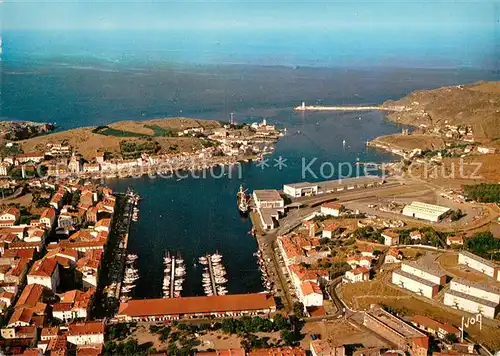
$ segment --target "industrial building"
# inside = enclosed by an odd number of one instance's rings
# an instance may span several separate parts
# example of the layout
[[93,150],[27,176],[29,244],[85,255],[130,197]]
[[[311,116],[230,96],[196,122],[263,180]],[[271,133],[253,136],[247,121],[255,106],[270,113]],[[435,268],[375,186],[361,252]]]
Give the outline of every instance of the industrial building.
[[120,304],[119,310],[116,317],[116,321],[120,322],[141,321],[157,321],[214,317],[227,317],[261,315],[266,315],[276,311],[276,306],[274,298],[270,295],[261,293],[256,293],[252,294],[240,294],[220,296],[168,298],[150,299],[132,300]]
[[291,197],[295,198],[305,196],[312,196],[318,194],[318,184],[311,183],[307,182],[302,182],[298,183],[295,183],[283,185],[283,189],[284,193]]
[[411,274],[400,269],[398,269],[392,272],[392,283],[402,288],[413,292],[428,298],[431,299],[439,292],[439,285],[427,280]]
[[347,178],[327,181],[319,182],[318,194],[338,192],[349,190],[368,188],[377,186],[381,185],[386,181],[382,178],[377,176],[362,176],[364,177]]
[[402,320],[391,314],[379,307],[376,306],[365,312],[363,325],[391,343],[399,349],[409,353],[415,356],[427,356],[429,345],[429,339],[425,334],[414,327],[406,323]]
[[444,300],[444,304],[452,307],[472,313],[481,313],[483,316],[494,319],[498,311],[498,303],[489,301],[475,296],[465,294],[458,291],[453,290],[445,291]]
[[287,184],[283,186],[283,192],[289,196],[295,198],[303,196],[311,196],[319,194],[338,192],[349,190],[368,188],[381,185],[385,182],[383,178],[376,176],[364,176],[360,177],[348,178],[325,181],[316,183],[303,182]]
[[284,212],[284,200],[281,196],[277,190],[253,190],[253,199],[256,205],[257,209],[266,208],[270,208],[280,210]]
[[410,204],[405,206],[402,213],[403,215],[414,218],[434,222],[439,222],[450,210],[450,208],[440,206],[421,202],[413,202]]
[[498,281],[500,281],[500,266],[493,262],[480,257],[474,254],[467,251],[460,251],[458,261],[459,264],[465,265],[470,268],[480,272],[488,276],[493,278]]
[[281,214],[284,214],[284,200],[281,196],[277,190],[255,190],[253,193],[253,197],[262,226],[266,230],[273,229],[277,227],[277,222]]

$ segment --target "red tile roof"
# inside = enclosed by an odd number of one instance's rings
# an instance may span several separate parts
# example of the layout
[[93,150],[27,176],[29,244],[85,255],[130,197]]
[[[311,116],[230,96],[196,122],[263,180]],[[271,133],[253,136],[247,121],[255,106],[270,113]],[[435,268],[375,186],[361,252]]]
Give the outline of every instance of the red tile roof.
[[10,319],[8,325],[13,324],[19,322],[30,323],[32,318],[33,314],[32,310],[28,308],[17,308],[19,309],[15,309]]
[[6,250],[2,256],[2,257],[15,258],[26,258],[30,260],[33,259],[34,254],[36,250],[36,248],[29,248],[25,249],[10,249]]
[[299,347],[279,347],[281,348],[276,348],[260,349],[252,351],[251,351],[247,354],[250,356],[305,356],[306,354],[305,350]]
[[57,263],[55,260],[51,259],[43,259],[41,260],[35,261],[28,275],[46,277],[51,277],[57,267]]
[[229,349],[225,350],[218,350],[211,352],[197,352],[196,355],[205,356],[245,356],[246,354],[245,350],[243,349]]
[[16,308],[23,307],[34,307],[41,299],[43,295],[45,287],[39,284],[30,284],[25,286],[16,304]]
[[355,275],[360,274],[364,274],[369,273],[369,269],[365,267],[359,267],[355,269],[354,269],[348,272],[355,274]]
[[59,327],[43,327],[41,331],[41,336],[44,337],[54,337],[58,335],[60,331]]
[[56,216],[56,212],[55,209],[48,207],[50,208],[45,208],[42,213],[41,212],[40,218],[47,218],[51,220]]
[[232,311],[245,311],[264,310],[276,307],[274,298],[270,295],[258,293],[259,294],[239,294],[220,296],[194,297],[188,297],[165,299],[161,299],[131,300],[125,303],[120,304],[118,315],[126,315],[132,317],[163,315],[196,314],[199,313],[222,313]]
[[308,281],[304,282],[300,285],[301,289],[303,295],[320,294],[322,294],[320,287],[315,283],[313,282]]
[[104,333],[104,323],[102,322],[88,322],[84,323],[70,324],[68,328],[68,336],[85,335],[105,334]]

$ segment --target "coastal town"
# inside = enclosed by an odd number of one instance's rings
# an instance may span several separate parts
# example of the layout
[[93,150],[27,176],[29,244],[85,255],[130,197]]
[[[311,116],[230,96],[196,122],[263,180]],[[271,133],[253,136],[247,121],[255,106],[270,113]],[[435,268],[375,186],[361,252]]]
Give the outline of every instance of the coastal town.
[[[262,292],[235,294],[226,286],[231,271],[226,269],[224,256],[215,250],[195,259],[202,269],[200,282],[204,295],[185,295],[186,261],[177,251],[163,251],[162,296],[145,299],[134,299],[135,282],[142,277],[135,265],[141,256],[128,251],[131,224],[141,219],[141,201],[148,198],[130,189],[119,192],[108,187],[98,178],[152,175],[178,175],[183,171],[198,172],[262,157],[273,152],[275,143],[285,133],[264,120],[250,124],[219,123],[207,128],[189,120],[176,129],[147,125],[141,133],[110,127],[92,128],[92,135],[120,137],[119,152],[104,148],[95,152],[49,135],[6,143],[0,169],[2,194],[0,218],[0,275],[1,351],[10,355],[291,355],[434,355],[492,355],[500,350],[500,239],[500,190],[497,182],[469,181],[452,187],[418,177],[398,177],[393,169],[382,176],[369,175],[333,180],[289,182],[276,189],[240,189],[235,209],[250,217],[253,227],[250,233],[259,246],[254,256],[262,276]],[[404,129],[401,136],[423,135],[448,139],[443,149],[400,149],[373,144],[403,156],[402,165],[436,162],[447,157],[498,157],[494,141],[477,142],[473,127],[448,125],[416,134]],[[181,149],[186,138],[200,145]],[[41,151],[28,151],[26,147],[39,147]]]

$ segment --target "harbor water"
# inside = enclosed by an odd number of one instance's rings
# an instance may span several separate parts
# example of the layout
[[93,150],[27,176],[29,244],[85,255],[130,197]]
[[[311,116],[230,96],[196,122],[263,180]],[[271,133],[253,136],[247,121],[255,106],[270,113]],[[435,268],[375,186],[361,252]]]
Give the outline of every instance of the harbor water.
[[356,68],[326,66],[322,67],[276,66],[258,66],[259,62],[222,65],[216,63],[188,64],[151,60],[146,53],[136,53],[132,56],[106,54],[106,58],[84,54],[72,56],[35,50],[20,39],[6,36],[2,61],[1,112],[2,119],[55,122],[63,129],[85,126],[101,125],[120,120],[145,120],[153,118],[181,116],[228,121],[232,112],[237,122],[255,122],[264,119],[287,132],[263,166],[250,161],[200,178],[189,176],[184,179],[166,178],[113,179],[105,182],[117,191],[125,191],[130,187],[142,197],[138,221],[132,224],[129,240],[129,252],[139,255],[136,265],[140,277],[135,283],[134,298],[162,297],[163,259],[166,250],[181,254],[185,261],[187,273],[182,296],[203,295],[202,272],[198,257],[218,251],[222,256],[227,272],[227,289],[229,293],[260,292],[263,288],[256,258],[257,242],[248,233],[251,228],[250,220],[238,214],[236,194],[241,183],[248,189],[281,188],[285,183],[337,178],[340,162],[381,162],[398,158],[366,147],[366,141],[382,135],[398,132],[402,128],[385,120],[382,112],[295,112],[291,109],[303,101],[311,105],[371,105],[401,97],[414,90],[466,83],[481,80],[498,80],[498,73],[480,69],[408,69],[401,65],[396,67]]

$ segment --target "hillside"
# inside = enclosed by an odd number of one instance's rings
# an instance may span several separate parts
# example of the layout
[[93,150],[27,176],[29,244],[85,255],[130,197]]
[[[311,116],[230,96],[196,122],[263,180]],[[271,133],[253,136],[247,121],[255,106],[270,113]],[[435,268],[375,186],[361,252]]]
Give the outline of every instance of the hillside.
[[121,121],[106,126],[101,129],[94,127],[83,127],[55,133],[20,141],[22,151],[27,152],[44,151],[48,143],[54,144],[65,143],[71,146],[87,160],[93,159],[98,151],[102,152],[106,151],[116,157],[121,157],[120,142],[124,141],[140,144],[150,141],[154,141],[158,143],[162,152],[189,152],[202,147],[201,140],[196,137],[177,137],[177,132],[191,127],[203,127],[210,130],[221,126],[217,121],[198,120],[186,118],[170,118],[168,119],[157,119],[145,121]]
[[405,106],[407,111],[388,114],[388,118],[399,123],[416,126],[423,124],[429,126],[460,125],[471,125],[475,136],[479,139],[494,140],[500,139],[500,82],[480,82],[475,84],[438,88],[440,89],[415,91],[403,98],[396,101],[388,101],[382,104],[383,108],[398,105]]

